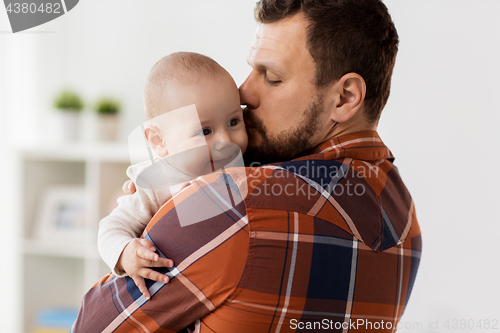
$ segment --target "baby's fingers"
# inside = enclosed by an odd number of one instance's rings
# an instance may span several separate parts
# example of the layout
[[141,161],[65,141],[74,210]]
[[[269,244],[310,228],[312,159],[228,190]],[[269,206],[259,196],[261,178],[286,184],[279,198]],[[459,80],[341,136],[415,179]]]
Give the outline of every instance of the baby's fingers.
[[153,267],[165,267],[172,268],[173,266],[173,261],[170,259],[164,258],[160,258],[153,263]]
[[141,245],[145,247],[150,249],[152,252],[156,251],[156,249],[151,241],[147,239],[141,238],[139,241]]
[[145,267],[144,267],[139,270],[138,274],[144,278],[150,279],[151,280],[160,282],[164,283],[168,283],[169,279],[169,277],[168,276],[161,273]]
[[136,277],[132,277],[136,285],[147,300],[150,300],[151,297],[148,289],[146,286],[144,279],[140,276],[134,276]]
[[159,255],[157,254],[148,247],[140,246],[136,251],[137,256],[143,259],[150,261],[158,261],[159,257]]

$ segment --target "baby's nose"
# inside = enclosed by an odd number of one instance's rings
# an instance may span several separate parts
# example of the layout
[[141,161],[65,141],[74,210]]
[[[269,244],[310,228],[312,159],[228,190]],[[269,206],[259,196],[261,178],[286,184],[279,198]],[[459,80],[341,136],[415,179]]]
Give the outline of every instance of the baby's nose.
[[215,136],[214,141],[216,142],[225,143],[229,143],[231,142],[231,138],[228,132],[226,131],[221,131]]
[[224,149],[230,146],[231,144],[231,142],[229,141],[225,142],[214,142],[213,146],[215,150],[217,150],[219,151]]

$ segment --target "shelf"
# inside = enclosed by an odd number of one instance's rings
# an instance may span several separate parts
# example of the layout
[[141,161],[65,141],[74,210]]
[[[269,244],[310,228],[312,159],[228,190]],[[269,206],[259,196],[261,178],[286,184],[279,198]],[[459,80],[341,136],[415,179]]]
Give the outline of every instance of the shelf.
[[24,239],[24,253],[27,254],[37,256],[45,256],[69,258],[73,258],[82,259],[86,258],[99,259],[100,257],[95,243],[76,242],[72,241],[54,241],[30,239]]
[[[128,179],[126,171],[130,164],[129,149],[125,143],[99,143],[48,144],[41,143],[36,146],[26,147],[16,147],[14,155],[19,173],[18,213],[23,235],[22,252],[22,284],[23,304],[21,312],[22,326],[26,332],[32,332],[36,326],[35,315],[44,309],[65,306],[79,307],[83,295],[103,276],[109,273],[109,269],[99,255],[96,241],[99,221],[110,213],[121,191],[122,184]],[[40,234],[36,231],[44,224],[46,207],[60,209],[61,205],[57,203],[45,203],[51,188],[68,186],[83,188],[85,199],[85,221],[81,235],[61,235],[49,233],[47,239],[36,237]],[[49,223],[57,217],[49,217]]]
[[70,144],[39,144],[38,146],[18,147],[18,151],[29,159],[71,161],[87,161],[96,160],[104,162],[115,162],[130,163],[130,153],[126,144],[122,143],[101,143],[97,144],[77,143]]

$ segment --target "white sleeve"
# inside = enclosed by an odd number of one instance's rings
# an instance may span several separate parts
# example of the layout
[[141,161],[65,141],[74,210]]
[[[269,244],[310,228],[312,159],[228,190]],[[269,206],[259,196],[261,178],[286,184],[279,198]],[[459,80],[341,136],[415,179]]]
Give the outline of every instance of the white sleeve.
[[[100,221],[98,235],[98,248],[101,256],[105,262],[117,276],[126,276],[124,271],[117,272],[115,268],[119,258],[124,248],[132,239],[140,237],[149,222],[158,210],[170,197],[169,193],[163,189],[156,190],[150,189],[146,189],[136,186],[137,190],[134,194],[121,196],[117,201],[118,205],[111,214]],[[127,175],[133,180],[135,180],[134,173],[136,170],[137,165],[133,165],[127,171]]]

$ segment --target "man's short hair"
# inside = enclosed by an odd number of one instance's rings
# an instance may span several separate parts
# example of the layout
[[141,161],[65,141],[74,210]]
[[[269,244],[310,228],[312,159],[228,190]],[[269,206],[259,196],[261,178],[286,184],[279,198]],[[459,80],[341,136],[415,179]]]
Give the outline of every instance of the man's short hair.
[[188,88],[188,84],[198,84],[210,77],[214,77],[221,73],[227,73],[216,61],[209,57],[197,53],[189,52],[177,52],[166,56],[159,60],[153,67],[148,75],[144,88],[144,106],[147,119],[149,120],[161,114],[160,102],[162,95],[166,93],[173,85],[183,85]]
[[381,0],[260,0],[255,9],[255,17],[258,22],[265,23],[272,23],[301,12],[311,23],[308,28],[307,47],[316,64],[316,74],[315,83],[317,87],[324,87],[337,80],[347,73],[353,72],[362,76],[366,83],[367,89],[365,100],[365,112],[367,120],[372,123],[378,120],[390,94],[390,84],[399,42],[398,34],[387,8]]

